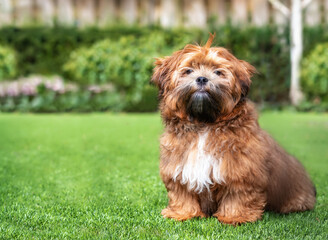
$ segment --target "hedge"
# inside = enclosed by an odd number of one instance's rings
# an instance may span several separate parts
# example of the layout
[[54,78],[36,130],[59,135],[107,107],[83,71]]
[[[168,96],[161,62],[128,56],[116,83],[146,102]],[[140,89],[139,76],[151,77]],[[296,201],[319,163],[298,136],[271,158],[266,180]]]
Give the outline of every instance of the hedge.
[[[44,74],[62,74],[62,66],[67,60],[73,50],[82,47],[88,47],[97,42],[106,39],[116,40],[123,36],[131,36],[138,38],[142,36],[146,36],[156,29],[166,33],[166,42],[169,44],[184,35],[183,31],[179,29],[170,31],[168,30],[163,30],[157,27],[148,28],[132,26],[117,26],[105,29],[94,28],[80,29],[72,27],[27,27],[23,28],[13,27],[8,27],[0,28],[0,45],[6,45],[11,47],[17,51],[19,75],[25,75],[37,73]],[[199,36],[198,32],[195,36]]]
[[[118,111],[122,110],[122,99],[120,94],[116,92],[113,86],[109,84],[99,86],[97,85],[93,85],[86,87],[82,87],[76,84],[68,82],[64,82],[62,78],[58,76],[48,77],[38,75],[34,75],[26,78],[20,78],[14,82],[8,81],[4,82],[0,82],[0,111],[7,112],[17,111],[24,112],[61,112],[76,111],[80,112],[103,111],[111,110],[112,111]],[[145,109],[149,111],[154,109]]]
[[15,77],[17,68],[16,63],[16,56],[15,52],[11,48],[2,46],[0,44],[0,81],[8,78],[12,78]]
[[[107,39],[99,42],[88,48],[83,48],[72,52],[70,58],[64,66],[64,70],[67,74],[68,78],[76,81],[82,84],[99,84],[110,83],[114,85],[118,92],[122,93],[124,101],[123,105],[132,110],[134,105],[139,105],[144,97],[148,94],[153,93],[153,100],[149,99],[150,103],[156,101],[156,91],[147,88],[151,74],[152,76],[153,63],[156,57],[171,54],[172,49],[179,49],[192,40],[190,38],[180,39],[176,39],[169,48],[164,35],[162,31],[153,31],[151,34],[137,38],[131,36],[123,37],[115,41]],[[144,104],[149,105],[145,102]]]
[[306,89],[305,93],[306,95],[306,100],[300,107],[306,110],[316,109],[317,110],[328,110],[328,42],[326,43],[319,44],[302,60],[302,72],[301,70],[302,89]]
[[[161,37],[161,48],[151,52],[159,56],[170,54],[181,47],[185,40],[191,42],[204,43],[208,37],[208,32],[216,32],[215,44],[226,47],[234,53],[238,58],[246,60],[256,67],[259,73],[254,76],[253,85],[249,94],[250,98],[256,102],[283,103],[288,101],[288,91],[290,83],[289,44],[289,29],[278,30],[276,26],[239,28],[235,26],[228,25],[219,27],[215,26],[203,31],[190,29],[177,29],[167,30],[156,27],[133,27],[120,26],[104,29],[89,28],[81,30],[74,28],[56,27],[52,28],[42,27],[20,28],[8,27],[0,29],[0,45],[6,45],[16,50],[18,65],[18,75],[27,75],[33,73],[65,75],[69,80],[74,80],[80,83],[84,81],[89,82],[92,77],[84,80],[76,78],[77,72],[73,73],[63,66],[70,61],[72,52],[79,53],[84,53],[95,44],[113,43],[117,49],[125,49],[129,52],[132,48],[137,49],[139,44],[122,44],[120,39],[125,38],[129,39],[133,42],[143,39],[143,45],[151,48],[153,44],[151,40],[147,41],[154,32]],[[147,74],[143,74],[141,87],[142,93],[136,100],[124,107],[125,110],[136,111],[143,109],[154,110],[157,103],[154,89],[148,86],[151,72],[151,60],[149,60]],[[319,26],[314,28],[305,28],[304,33],[304,56],[308,55],[317,43],[328,42],[328,35],[327,26]],[[135,81],[132,67],[117,66],[123,68],[125,78]],[[153,55],[144,55],[152,59]],[[106,77],[105,82],[110,81]],[[120,90],[122,86],[117,86]]]

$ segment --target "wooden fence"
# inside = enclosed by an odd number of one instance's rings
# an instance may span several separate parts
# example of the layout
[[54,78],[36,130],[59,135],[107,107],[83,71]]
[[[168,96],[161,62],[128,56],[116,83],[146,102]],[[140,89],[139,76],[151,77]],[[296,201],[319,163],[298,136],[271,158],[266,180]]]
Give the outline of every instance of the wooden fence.
[[[272,7],[268,0],[0,0],[0,26],[9,25],[15,25],[19,26],[35,24],[48,25],[52,26],[56,23],[64,25],[72,25],[80,27],[89,26],[104,26],[122,22],[129,24],[140,24],[144,25],[153,24],[159,24],[165,27],[186,26],[205,27],[210,19],[217,24],[223,24],[229,20],[234,24],[240,25],[245,24],[263,25],[271,23],[286,24],[287,20],[280,12]],[[328,0],[313,0],[311,4],[305,9],[304,20],[306,25],[314,25],[322,23],[328,23]],[[282,0],[288,7],[291,0]]]

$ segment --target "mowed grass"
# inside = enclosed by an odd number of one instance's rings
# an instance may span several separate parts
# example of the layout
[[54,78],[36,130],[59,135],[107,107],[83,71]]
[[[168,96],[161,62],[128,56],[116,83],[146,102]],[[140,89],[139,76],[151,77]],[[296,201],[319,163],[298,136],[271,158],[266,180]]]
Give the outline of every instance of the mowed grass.
[[314,211],[284,215],[272,213],[265,213],[261,221],[236,227],[220,224],[215,218],[195,219],[182,222],[162,218],[160,212],[167,204],[167,194],[159,176],[159,137],[163,129],[159,114],[99,114],[81,115],[77,114],[41,115],[0,114],[0,239],[51,239],[76,238],[91,239],[101,238],[108,239],[284,239],[328,239],[328,115],[281,112],[283,113],[266,112],[261,114],[260,122],[262,127],[272,134],[289,152],[297,156],[307,169],[317,188],[317,204]]

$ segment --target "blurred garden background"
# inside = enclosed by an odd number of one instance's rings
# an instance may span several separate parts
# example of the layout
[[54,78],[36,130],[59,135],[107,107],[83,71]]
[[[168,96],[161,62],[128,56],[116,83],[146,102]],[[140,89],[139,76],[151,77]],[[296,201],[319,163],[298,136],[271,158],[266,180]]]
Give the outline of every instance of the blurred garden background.
[[[120,0],[0,0],[0,112],[65,112],[118,111],[151,112],[157,109],[156,91],[149,83],[155,57],[168,55],[189,43],[205,43],[209,32],[217,33],[215,44],[228,48],[239,58],[248,61],[256,67],[259,73],[253,78],[253,86],[250,93],[250,98],[263,107],[281,108],[289,105],[289,91],[291,84],[291,71],[290,56],[291,44],[291,16],[287,16],[269,0],[187,0]],[[328,65],[326,60],[328,55],[328,3],[324,0],[304,1],[308,4],[303,9],[303,58],[301,63],[300,84],[304,97],[295,105],[298,110],[326,111],[328,107]],[[281,1],[288,9],[292,8],[292,1]]]
[[[90,239],[99,238],[116,239],[328,239],[328,43],[328,0],[79,0],[0,0],[0,239],[52,239],[75,238]],[[159,142],[162,126],[157,107],[157,90],[149,83],[152,73],[154,58],[172,54],[188,43],[205,43],[210,33],[217,33],[214,45],[226,47],[236,56],[254,65],[258,72],[254,77],[249,96],[257,105],[260,111],[260,124],[289,152],[299,158],[309,173],[318,191],[317,204],[314,211],[284,215],[265,213],[262,221],[236,228],[220,224],[216,219],[194,219],[183,223],[161,218],[160,211],[167,205],[167,195],[158,173]]]

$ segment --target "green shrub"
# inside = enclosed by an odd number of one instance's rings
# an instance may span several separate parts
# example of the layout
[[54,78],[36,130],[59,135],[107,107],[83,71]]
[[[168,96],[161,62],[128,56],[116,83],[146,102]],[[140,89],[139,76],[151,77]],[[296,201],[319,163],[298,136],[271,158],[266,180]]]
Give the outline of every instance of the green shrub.
[[[105,39],[117,45],[121,38],[132,39],[130,44],[125,45],[127,52],[137,50],[141,38],[144,42],[139,45],[149,50],[154,45],[158,46],[156,54],[149,57],[151,58],[170,54],[174,51],[181,48],[186,43],[204,43],[208,37],[208,32],[216,32],[215,44],[228,48],[238,57],[250,62],[258,69],[259,73],[254,76],[253,83],[249,96],[253,100],[257,102],[279,102],[288,100],[289,74],[289,67],[288,28],[277,37],[277,28],[273,26],[241,28],[233,25],[219,26],[215,25],[206,30],[184,29],[162,29],[158,27],[134,27],[118,26],[105,29],[82,29],[57,27],[53,28],[40,27],[24,28],[6,28],[0,29],[0,43],[6,44],[14,48],[18,53],[19,75],[25,75],[30,73],[53,74],[64,75],[63,66],[70,58],[72,51],[83,48],[88,49],[94,44]],[[78,70],[75,74],[79,82],[103,82],[109,79],[99,79],[89,71],[88,80],[78,76],[78,72],[85,74]],[[316,32],[317,40],[325,32]],[[130,79],[130,73],[124,73],[124,79]],[[134,94],[136,99],[140,99],[140,94]],[[280,37],[287,40],[280,42]],[[114,49],[117,53],[120,49]],[[125,65],[120,69],[126,69]],[[151,41],[157,40],[155,44]]]
[[121,111],[123,107],[120,103],[122,102],[121,96],[113,92],[107,92],[93,93],[86,90],[82,90],[75,92],[70,92],[60,93],[44,88],[41,84],[38,94],[35,96],[26,96],[22,95],[13,97],[0,98],[0,112],[11,112],[15,111],[24,112],[81,112],[104,111]]
[[[107,39],[99,42],[88,48],[84,48],[73,51],[68,61],[64,66],[64,70],[67,74],[68,78],[83,84],[95,84],[112,83],[116,86],[117,90],[123,94],[128,108],[132,111],[132,106],[137,106],[143,100],[143,93],[147,93],[152,102],[149,106],[156,106],[156,92],[152,90],[147,90],[150,78],[152,74],[153,64],[155,57],[171,54],[172,49],[178,49],[190,41],[190,39],[184,38],[187,40],[175,39],[175,42],[169,42],[175,46],[169,46],[166,41],[165,35],[161,32],[154,32],[147,36],[136,38],[131,36],[123,37],[115,41]],[[153,93],[153,97],[149,96]]]
[[[105,39],[115,44],[123,38],[132,39],[133,44],[126,44],[127,48],[138,48],[140,39],[144,39],[140,45],[148,49],[152,47],[154,39],[158,38],[156,57],[167,55],[180,48],[186,43],[204,43],[208,37],[208,32],[216,32],[215,44],[228,48],[239,58],[247,61],[256,67],[259,73],[254,76],[249,96],[253,100],[261,103],[280,104],[288,101],[288,91],[290,84],[289,43],[289,28],[284,29],[281,33],[275,26],[255,27],[241,27],[229,25],[221,26],[213,25],[208,29],[203,30],[187,29],[163,29],[156,27],[117,26],[104,29],[91,28],[83,29],[60,27],[49,28],[45,27],[36,27],[24,28],[8,27],[0,29],[0,44],[11,47],[16,51],[17,61],[17,74],[24,76],[32,73],[64,75],[63,66],[70,58],[72,51],[83,48],[88,49],[94,44]],[[158,102],[148,102],[156,97],[151,95],[155,90],[148,91],[144,89],[135,91],[131,89],[122,81],[123,86],[118,87],[122,83],[116,79],[99,79],[90,73],[90,80],[85,79],[75,80],[83,83],[90,82],[114,81],[118,82],[116,86],[125,103],[125,110],[134,111],[142,111],[140,96],[147,97],[147,105],[154,106]],[[328,41],[328,26],[318,26],[310,28],[304,27],[304,56],[308,55],[317,44]],[[122,73],[123,79],[133,79],[130,73]],[[150,76],[147,76],[147,80],[141,80],[146,84],[137,86],[147,86]],[[130,102],[125,101],[125,96],[129,96]],[[128,67],[124,66],[116,68],[125,69]],[[138,101],[131,102],[134,98]],[[147,40],[151,36],[153,40]],[[152,36],[155,31],[156,36]]]
[[303,32],[304,32],[303,41],[303,56],[306,56],[319,44],[328,42],[328,25],[317,25],[315,26],[310,26],[312,27],[306,26],[305,25]]
[[24,28],[10,27],[5,27],[0,29],[0,43],[11,47],[16,50],[17,54],[18,62],[19,75],[28,75],[32,73],[51,74],[61,74],[62,65],[66,62],[72,50],[74,50],[83,46],[89,46],[98,41],[105,38],[117,39],[123,35],[133,35],[137,37],[143,35],[146,30],[145,28],[127,27],[118,26],[107,29],[88,28],[83,30],[72,27],[56,27],[52,28],[46,27],[28,27]]
[[0,28],[0,44],[9,46],[16,50],[17,56],[19,75],[25,76],[31,74],[37,73],[49,75],[59,75],[63,74],[62,69],[62,65],[66,62],[72,51],[82,47],[89,47],[95,43],[105,39],[110,39],[114,41],[118,40],[123,36],[131,36],[137,39],[143,36],[149,36],[153,31],[162,32],[164,35],[166,44],[169,46],[184,39],[187,36],[192,36],[192,40],[199,40],[200,31],[188,32],[180,29],[168,30],[164,30],[156,26],[152,27],[124,26],[117,25],[106,29],[94,28],[90,28],[80,29],[72,27],[26,27],[22,28],[14,27],[8,27]]
[[11,49],[7,47],[1,46],[0,47],[0,80],[6,79],[7,78],[11,78],[15,77],[16,73],[16,58],[14,50]]
[[136,103],[131,102],[126,104],[124,107],[124,110],[130,112],[152,112],[157,110],[158,108],[158,90],[154,86],[148,85],[146,86],[145,86],[142,92],[142,97],[140,101]]
[[316,98],[317,103],[319,101],[328,102],[328,42],[323,44],[318,44],[310,54],[303,59],[302,66],[302,88],[310,101]]
[[[29,112],[60,112],[75,111],[80,112],[103,111],[122,111],[123,107],[122,101],[122,97],[111,84],[99,85],[93,85],[82,87],[70,82],[65,83],[61,77],[57,76],[53,76],[47,77],[38,75],[35,75],[23,78],[13,81],[0,82],[0,111],[8,112],[12,111]],[[155,108],[152,109],[154,112]]]

